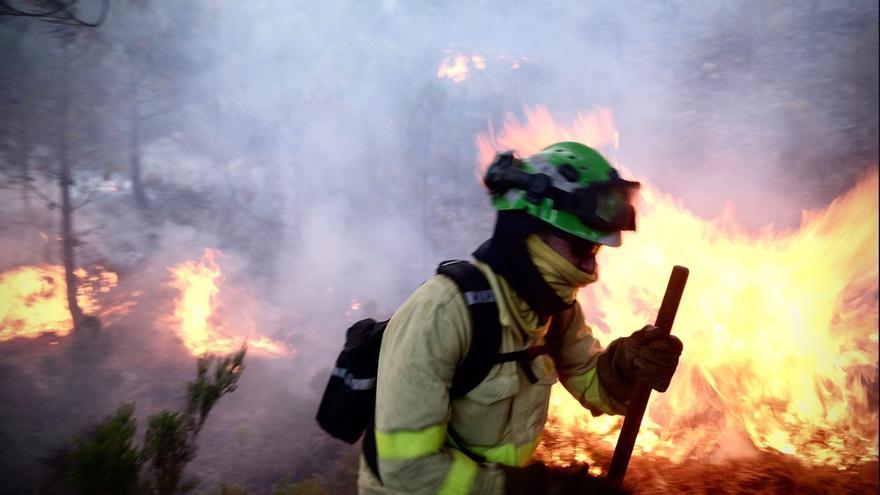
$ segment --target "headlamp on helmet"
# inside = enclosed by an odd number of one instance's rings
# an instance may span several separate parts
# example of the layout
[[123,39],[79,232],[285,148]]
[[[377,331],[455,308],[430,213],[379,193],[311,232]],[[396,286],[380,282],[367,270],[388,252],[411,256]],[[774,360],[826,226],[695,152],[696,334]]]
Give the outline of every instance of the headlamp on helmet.
[[486,173],[484,182],[493,197],[493,203],[498,210],[522,210],[569,234],[600,244],[619,245],[619,231],[636,229],[634,199],[640,183],[622,179],[617,172],[598,152],[579,143],[566,142],[553,145],[526,160],[518,159],[511,151],[497,154]]

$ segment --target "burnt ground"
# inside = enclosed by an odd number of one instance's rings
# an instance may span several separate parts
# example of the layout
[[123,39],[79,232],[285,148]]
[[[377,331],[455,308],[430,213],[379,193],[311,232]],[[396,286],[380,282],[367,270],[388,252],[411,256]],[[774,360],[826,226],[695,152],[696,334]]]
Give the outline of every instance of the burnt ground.
[[[684,493],[698,495],[743,494],[806,494],[810,495],[829,494],[871,494],[880,491],[880,474],[877,461],[866,463],[844,470],[829,466],[808,466],[789,456],[774,452],[761,452],[752,457],[713,463],[693,461],[676,464],[664,458],[653,456],[634,456],[629,463],[624,485],[637,494],[663,494]],[[564,463],[573,461],[578,451],[588,451],[599,466],[607,467],[610,463],[612,452],[607,446],[586,437],[575,446],[566,439],[563,444],[548,430],[543,441],[543,448],[553,452]]]

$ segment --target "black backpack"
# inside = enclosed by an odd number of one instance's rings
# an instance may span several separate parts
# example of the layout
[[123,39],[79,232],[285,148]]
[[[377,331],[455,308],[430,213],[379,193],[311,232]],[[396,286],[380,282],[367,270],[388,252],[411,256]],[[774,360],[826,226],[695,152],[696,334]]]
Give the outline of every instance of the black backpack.
[[[317,420],[321,427],[332,436],[352,444],[373,427],[375,403],[375,389],[381,340],[389,320],[379,322],[369,318],[357,322],[347,330],[345,344],[336,362],[318,409]],[[445,261],[438,266],[437,273],[451,278],[457,285],[468,306],[473,330],[471,345],[464,359],[454,373],[449,396],[454,399],[462,397],[482,382],[495,364],[510,361],[519,361],[524,372],[531,383],[537,382],[529,363],[537,356],[548,352],[547,346],[536,346],[518,352],[498,353],[501,342],[501,330],[495,298],[487,279],[475,266],[465,261]],[[364,438],[364,452],[369,465],[378,476],[375,454],[374,436],[368,433]]]

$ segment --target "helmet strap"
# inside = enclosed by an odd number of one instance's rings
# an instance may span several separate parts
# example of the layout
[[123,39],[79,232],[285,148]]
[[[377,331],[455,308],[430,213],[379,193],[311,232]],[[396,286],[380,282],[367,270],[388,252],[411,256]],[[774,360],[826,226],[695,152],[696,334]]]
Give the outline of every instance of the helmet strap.
[[522,299],[538,314],[546,317],[569,309],[573,306],[563,301],[543,278],[531,259],[527,249],[525,240],[528,235],[542,229],[547,225],[540,220],[520,211],[502,211],[498,213],[494,234],[473,253],[476,259],[486,263],[498,274],[504,277]]

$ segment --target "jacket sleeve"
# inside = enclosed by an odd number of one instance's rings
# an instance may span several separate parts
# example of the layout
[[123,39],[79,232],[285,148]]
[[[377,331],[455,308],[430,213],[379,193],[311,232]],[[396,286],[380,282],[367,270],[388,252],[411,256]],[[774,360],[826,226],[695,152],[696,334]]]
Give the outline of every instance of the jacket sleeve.
[[501,493],[503,485],[503,472],[495,466],[479,464],[446,444],[446,430],[450,415],[449,389],[455,369],[466,354],[470,341],[470,322],[466,304],[452,281],[442,276],[435,276],[422,285],[393,316],[384,334],[380,356],[377,384],[376,423],[375,434],[379,469],[382,482],[391,493],[432,494]]
[[562,320],[555,323],[561,331],[561,341],[554,357],[560,380],[566,390],[595,416],[603,414],[619,415],[625,413],[627,403],[616,400],[604,391],[599,381],[597,365],[599,355],[604,351],[598,340],[593,336],[591,328],[585,323],[582,308],[576,303],[572,309],[556,316]]

